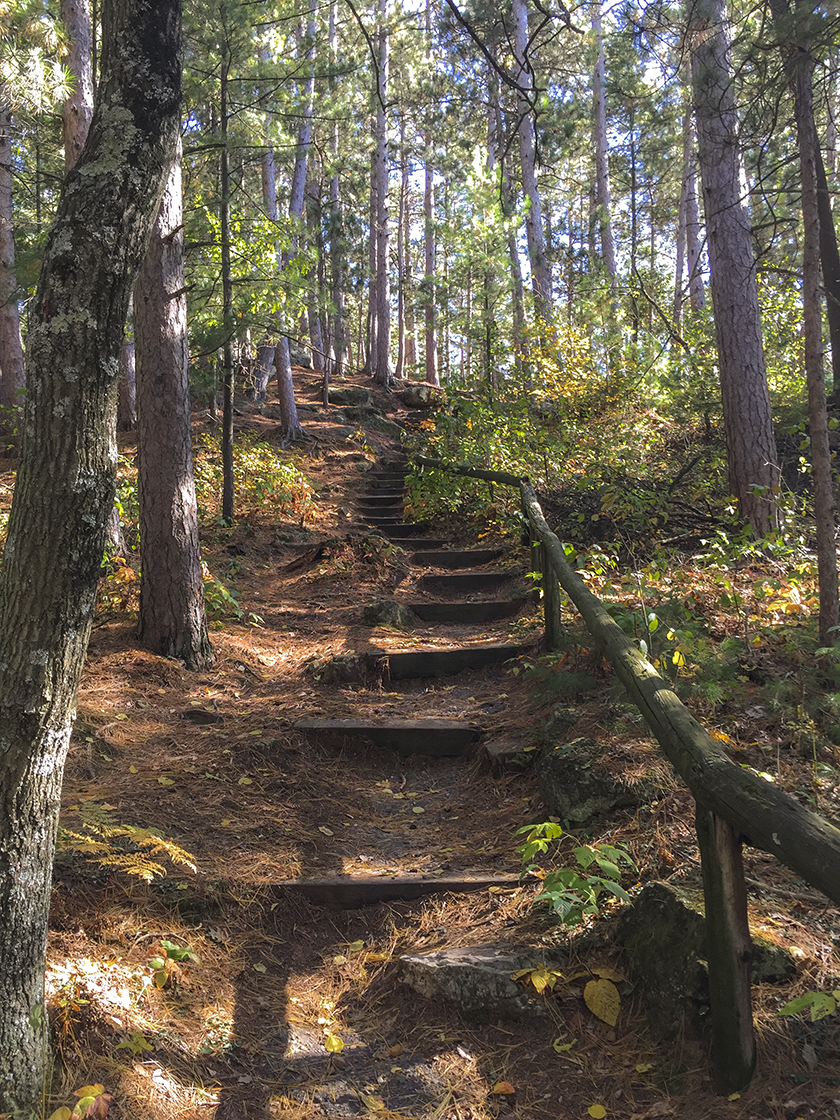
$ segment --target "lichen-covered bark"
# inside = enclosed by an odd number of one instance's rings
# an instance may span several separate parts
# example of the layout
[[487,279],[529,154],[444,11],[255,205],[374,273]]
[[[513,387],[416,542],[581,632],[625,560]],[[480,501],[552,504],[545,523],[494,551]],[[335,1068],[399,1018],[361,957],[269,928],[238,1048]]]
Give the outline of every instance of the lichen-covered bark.
[[135,291],[135,313],[141,560],[140,611],[138,637],[155,652],[184,661],[189,669],[204,668],[214,660],[207,631],[192,458],[184,243],[180,157],[172,167]]
[[66,181],[43,260],[42,272],[30,319],[22,455],[0,579],[0,1111],[27,1110],[40,1101],[44,1058],[43,976],[52,857],[63,768],[89,632],[108,516],[113,505],[115,464],[114,417],[120,348],[131,286],[143,256],[175,146],[180,110],[180,0],[106,0],[102,10],[102,81],[87,144]]
[[74,90],[65,102],[62,111],[62,129],[65,152],[65,166],[67,170],[75,166],[84,147],[93,113],[92,34],[89,0],[61,0],[60,7],[61,18],[68,33],[69,46],[65,63],[74,77]]

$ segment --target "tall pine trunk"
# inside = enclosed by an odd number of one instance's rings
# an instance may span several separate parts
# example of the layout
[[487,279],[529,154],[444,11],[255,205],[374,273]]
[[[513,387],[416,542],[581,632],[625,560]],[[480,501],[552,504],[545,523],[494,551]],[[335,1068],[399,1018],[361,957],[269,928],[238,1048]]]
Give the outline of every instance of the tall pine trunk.
[[740,150],[739,125],[732,82],[731,35],[725,0],[695,0],[689,32],[693,43],[692,73],[711,278],[711,285],[728,463],[729,486],[738,503],[740,515],[760,538],[777,527],[778,468],[764,358],[745,174]]
[[12,116],[9,104],[0,102],[0,405],[8,408],[21,402],[18,395],[25,385],[24,362],[17,285],[15,274],[15,256],[13,222],[13,177]]
[[180,149],[179,144],[135,291],[135,310],[141,563],[140,604],[138,638],[154,652],[183,661],[189,669],[202,669],[213,662],[205,611],[191,442],[191,415],[188,376],[189,363]]
[[387,388],[393,379],[391,364],[390,248],[390,205],[389,198],[390,160],[388,136],[388,109],[390,41],[388,0],[379,0],[378,68],[377,73],[376,151],[377,253],[376,290],[376,354],[374,374],[376,383]]

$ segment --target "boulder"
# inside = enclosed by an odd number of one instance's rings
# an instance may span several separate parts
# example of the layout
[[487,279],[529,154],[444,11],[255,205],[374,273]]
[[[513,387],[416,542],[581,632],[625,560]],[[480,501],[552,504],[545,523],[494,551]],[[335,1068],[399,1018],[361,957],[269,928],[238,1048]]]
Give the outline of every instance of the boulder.
[[[626,951],[632,977],[643,992],[652,1026],[664,1034],[679,1030],[684,1023],[696,1031],[701,1027],[708,1008],[708,978],[706,962],[706,925],[703,892],[662,882],[654,882],[646,885],[635,900],[621,912],[617,926],[617,937]],[[796,972],[795,960],[788,950],[753,934],[752,982],[782,983],[790,979]]]
[[545,804],[551,814],[563,820],[580,824],[608,814],[618,809],[635,808],[656,799],[659,790],[652,781],[645,780],[626,782],[600,765],[602,750],[593,739],[579,738],[569,742],[560,742],[545,748],[538,761],[537,770],[538,785]]
[[408,409],[429,409],[443,403],[445,399],[445,394],[442,389],[426,383],[417,383],[408,385],[396,393],[397,399]]
[[522,770],[531,765],[535,758],[535,746],[529,739],[519,736],[512,735],[502,737],[486,742],[483,746],[483,752],[494,771],[511,770]]
[[372,396],[370,390],[362,387],[352,386],[331,386],[329,390],[330,403],[339,406],[372,406]]
[[403,630],[413,629],[416,624],[416,618],[411,610],[394,600],[379,600],[365,606],[363,610],[363,624],[373,627],[380,626],[388,626]]
[[559,952],[551,953],[536,949],[519,949],[506,945],[483,945],[472,947],[461,947],[427,953],[408,954],[398,959],[398,978],[426,998],[444,1000],[455,1005],[465,1014],[481,1020],[500,1017],[516,1018],[546,1015],[545,1005],[529,994],[521,984],[511,978],[516,971],[536,967],[563,967],[565,963]]
[[581,713],[579,709],[559,704],[552,710],[543,732],[543,741],[547,744],[554,744],[560,741],[565,741],[568,733],[581,717]]

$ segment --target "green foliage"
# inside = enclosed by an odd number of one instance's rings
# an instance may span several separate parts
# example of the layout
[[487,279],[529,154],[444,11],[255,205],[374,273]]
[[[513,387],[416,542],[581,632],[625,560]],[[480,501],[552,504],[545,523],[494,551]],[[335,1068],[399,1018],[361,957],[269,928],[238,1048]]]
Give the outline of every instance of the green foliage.
[[177,966],[183,963],[191,963],[200,964],[200,957],[188,946],[182,947],[168,940],[161,940],[159,944],[160,951],[149,958],[147,963],[152,973],[152,981],[155,987],[161,989],[167,987],[177,973]]
[[[579,924],[586,918],[598,915],[602,906],[602,896],[606,894],[624,901],[629,901],[629,896],[619,882],[625,870],[637,871],[633,858],[623,845],[596,843],[575,846],[571,851],[577,865],[550,870],[544,877],[541,890],[534,900],[548,905],[560,922],[570,926]],[[547,853],[552,844],[562,839],[563,829],[559,824],[550,821],[518,829],[516,835],[525,835],[525,843],[517,849],[528,872],[534,870],[533,858]]]
[[111,815],[110,808],[93,801],[82,801],[75,809],[81,823],[79,831],[61,827],[58,836],[58,849],[92,857],[100,867],[120,871],[148,882],[167,876],[166,868],[157,860],[165,859],[174,864],[196,871],[195,859],[188,852],[153,828],[119,823]]
[[[268,507],[279,517],[294,519],[302,526],[315,513],[314,490],[305,475],[288,455],[251,436],[243,436],[234,444],[234,480],[239,513],[248,514]],[[197,497],[200,514],[204,518],[218,513],[222,481],[221,451],[217,443],[205,435],[196,440],[194,467]]]
[[792,1000],[778,1010],[777,1014],[788,1016],[799,1014],[809,1009],[811,1021],[815,1022],[835,1012],[840,1002],[840,989],[827,992],[810,991]]

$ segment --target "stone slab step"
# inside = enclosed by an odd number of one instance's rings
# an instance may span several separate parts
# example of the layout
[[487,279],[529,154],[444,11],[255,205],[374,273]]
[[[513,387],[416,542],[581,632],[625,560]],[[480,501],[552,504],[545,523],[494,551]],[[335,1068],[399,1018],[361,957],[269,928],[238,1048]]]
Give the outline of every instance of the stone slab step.
[[436,757],[458,757],[481,736],[482,728],[471,721],[450,719],[378,720],[346,718],[338,719],[324,719],[308,718],[295,722],[295,728],[306,733],[321,735],[359,736],[371,740],[378,746],[390,748],[400,755],[424,754]]
[[415,552],[412,556],[412,562],[421,566],[457,569],[483,565],[498,559],[503,553],[503,549],[471,549],[467,550],[434,551],[428,550]]
[[450,874],[435,876],[389,876],[365,877],[343,876],[319,879],[281,880],[274,887],[294,892],[319,905],[353,909],[368,905],[401,900],[412,900],[439,893],[486,890],[492,887],[510,889],[520,885],[519,875],[489,874],[464,875]]
[[418,582],[418,586],[425,590],[440,592],[465,593],[494,590],[502,586],[512,579],[512,574],[503,572],[458,572],[454,573],[427,575],[421,576]]
[[473,602],[409,602],[405,604],[421,621],[436,623],[484,623],[509,617],[517,613],[528,600],[524,596],[505,600],[493,600]]
[[393,680],[453,675],[465,670],[478,670],[491,665],[500,664],[519,655],[525,647],[515,644],[505,643],[485,646],[468,646],[438,650],[419,650],[401,651],[377,650],[366,653],[366,658],[373,668],[378,669],[387,661],[389,678]]

